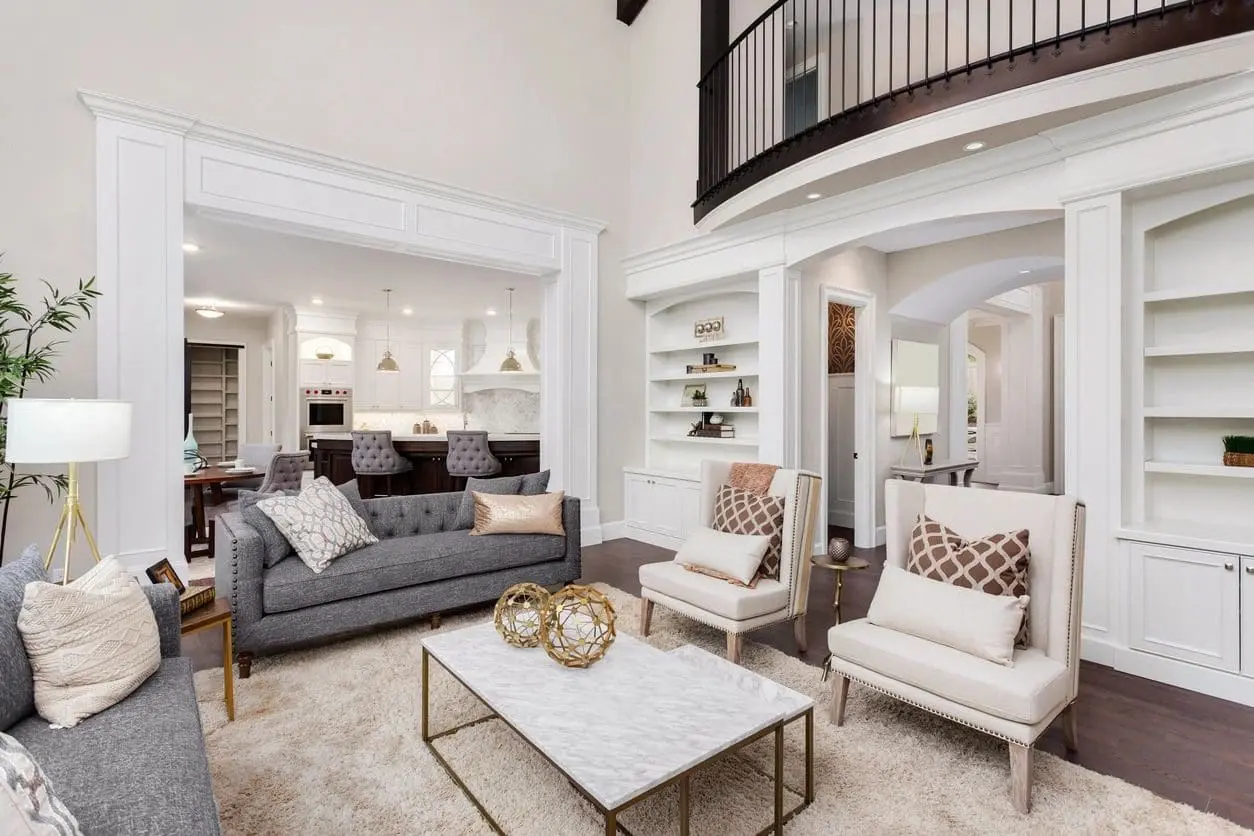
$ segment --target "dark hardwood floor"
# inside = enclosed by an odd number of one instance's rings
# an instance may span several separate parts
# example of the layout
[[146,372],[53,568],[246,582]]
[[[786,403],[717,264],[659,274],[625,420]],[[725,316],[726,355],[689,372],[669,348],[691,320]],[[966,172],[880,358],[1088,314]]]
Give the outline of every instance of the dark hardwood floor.
[[[1084,661],[1081,671],[1078,708],[1080,751],[1068,759],[1094,771],[1115,776],[1163,796],[1211,812],[1248,827],[1254,827],[1254,709],[1129,675]],[[583,549],[584,581],[607,583],[632,594],[639,595],[638,567],[645,563],[673,558],[671,551],[624,539]],[[808,652],[802,659],[818,668],[826,655],[826,633],[833,624],[834,573],[816,568],[812,574],[807,620]],[[846,572],[842,600],[842,618],[849,619],[864,617],[877,584],[885,556],[883,548],[855,551],[872,564],[867,570]],[[199,668],[221,665],[220,632],[215,630],[184,637],[184,650]],[[796,655],[791,625],[782,624],[753,633],[751,639]],[[1046,733],[1038,748],[1066,757],[1061,732],[1057,727]]]

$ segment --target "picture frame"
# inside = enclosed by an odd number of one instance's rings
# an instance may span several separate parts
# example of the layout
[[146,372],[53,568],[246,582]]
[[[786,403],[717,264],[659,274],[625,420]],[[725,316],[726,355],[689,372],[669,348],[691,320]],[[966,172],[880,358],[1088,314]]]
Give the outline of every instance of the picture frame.
[[153,584],[170,583],[175,587],[178,594],[182,595],[187,588],[181,580],[167,557],[146,569],[146,575]]
[[708,388],[706,384],[703,383],[699,384],[686,384],[681,395],[681,406],[688,407],[694,406],[699,407],[708,405]]

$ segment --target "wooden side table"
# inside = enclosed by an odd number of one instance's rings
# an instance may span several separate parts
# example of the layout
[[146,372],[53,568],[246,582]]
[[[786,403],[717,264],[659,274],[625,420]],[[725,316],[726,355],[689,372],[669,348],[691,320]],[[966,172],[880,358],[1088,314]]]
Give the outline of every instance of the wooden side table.
[[195,632],[220,626],[223,630],[224,666],[224,697],[228,720],[234,720],[232,629],[232,618],[229,602],[221,599],[215,599],[211,604],[192,611],[181,618],[181,635],[187,635]]
[[840,608],[840,602],[843,585],[843,576],[846,571],[866,569],[870,564],[865,559],[855,556],[850,556],[845,562],[837,562],[827,555],[817,555],[810,558],[813,566],[831,570],[835,572],[835,590],[833,608],[836,615],[836,624],[841,623]]

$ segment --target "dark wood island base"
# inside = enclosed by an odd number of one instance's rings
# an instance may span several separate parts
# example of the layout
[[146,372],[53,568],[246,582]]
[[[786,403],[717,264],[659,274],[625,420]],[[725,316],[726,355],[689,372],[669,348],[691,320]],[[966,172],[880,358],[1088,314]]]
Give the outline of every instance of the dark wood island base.
[[[413,463],[413,472],[400,477],[394,477],[392,491],[398,494],[423,494],[464,490],[466,479],[448,475],[446,462],[448,447],[444,436],[434,436],[428,439],[416,437],[394,437],[393,444],[399,453]],[[346,436],[326,438],[314,437],[309,443],[315,478],[325,476],[335,485],[343,484],[356,478],[351,462],[352,440]],[[516,439],[490,439],[489,444],[492,453],[502,462],[500,477],[540,472],[539,439],[530,437]],[[385,483],[382,477],[378,479],[363,479],[359,484],[362,496],[367,498],[385,490]]]

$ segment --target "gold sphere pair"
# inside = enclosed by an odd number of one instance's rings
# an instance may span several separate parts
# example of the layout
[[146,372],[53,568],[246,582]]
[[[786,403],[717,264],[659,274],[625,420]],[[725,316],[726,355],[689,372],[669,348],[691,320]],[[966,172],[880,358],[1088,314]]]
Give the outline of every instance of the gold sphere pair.
[[497,632],[510,644],[519,648],[542,646],[551,658],[567,667],[586,668],[602,658],[615,638],[615,614],[612,604],[606,596],[590,586],[570,585],[550,595],[544,588],[532,583],[524,583],[509,587],[497,602],[494,612],[494,622]]

